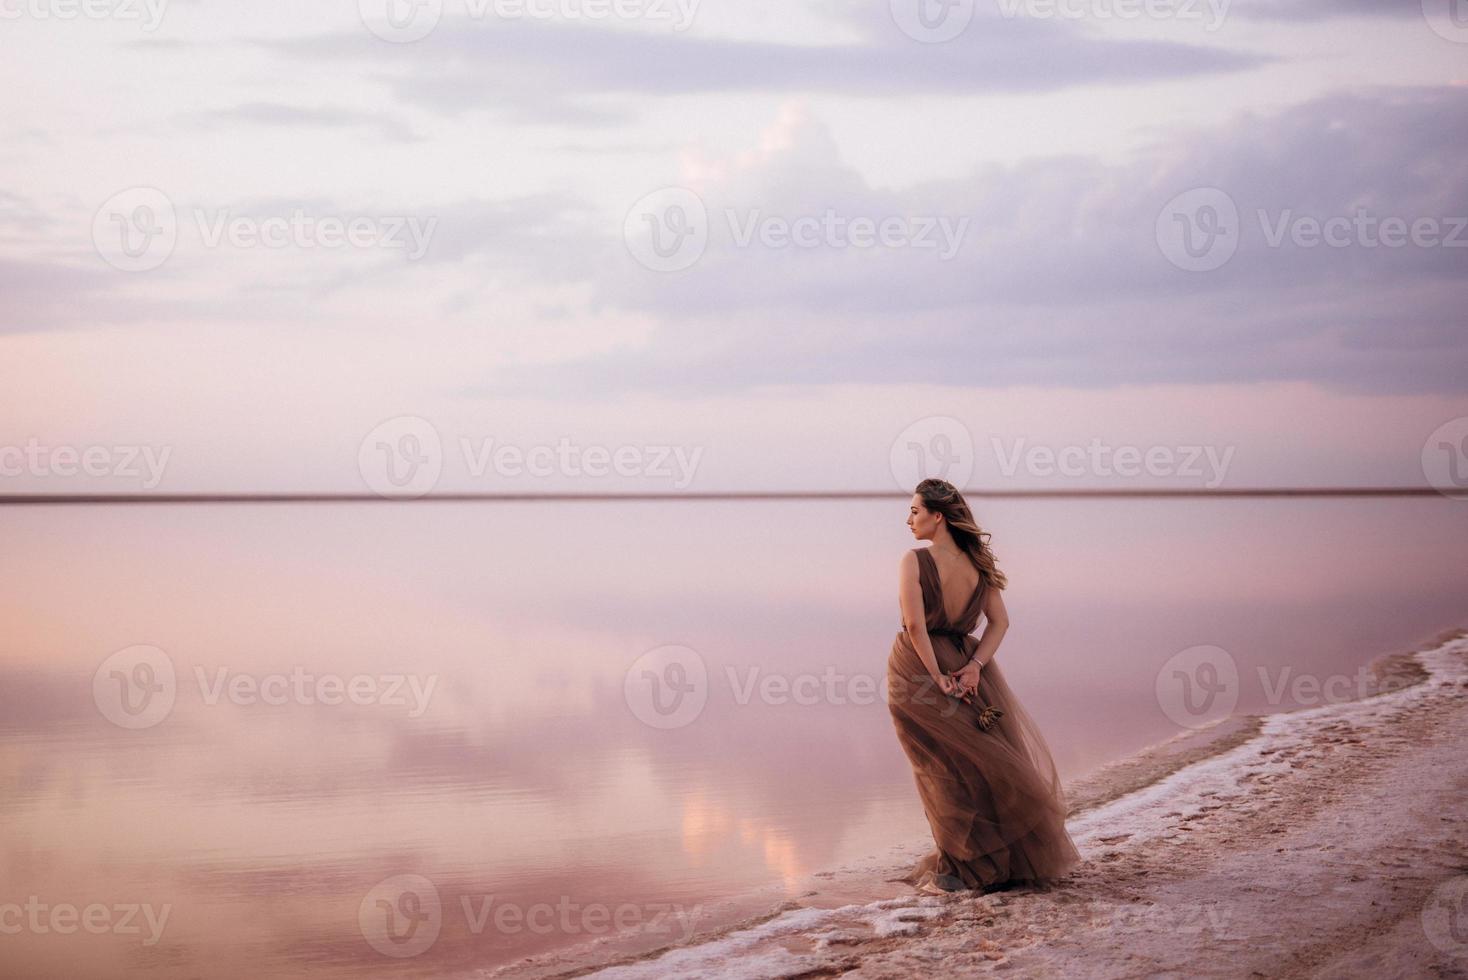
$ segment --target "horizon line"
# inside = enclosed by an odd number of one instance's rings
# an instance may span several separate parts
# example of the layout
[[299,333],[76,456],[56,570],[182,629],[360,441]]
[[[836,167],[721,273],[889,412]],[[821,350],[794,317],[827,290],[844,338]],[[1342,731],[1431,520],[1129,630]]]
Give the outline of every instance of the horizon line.
[[[521,492],[476,491],[397,496],[366,492],[206,492],[78,494],[0,494],[0,506],[88,505],[378,503],[629,502],[791,500],[880,500],[907,499],[912,493],[898,490],[880,491],[785,490],[781,491],[632,491],[619,493]],[[1004,490],[959,488],[966,497],[990,499],[1178,498],[1365,497],[1439,497],[1454,499],[1449,493],[1434,487],[1316,487],[1176,488],[1126,488],[1024,489]]]

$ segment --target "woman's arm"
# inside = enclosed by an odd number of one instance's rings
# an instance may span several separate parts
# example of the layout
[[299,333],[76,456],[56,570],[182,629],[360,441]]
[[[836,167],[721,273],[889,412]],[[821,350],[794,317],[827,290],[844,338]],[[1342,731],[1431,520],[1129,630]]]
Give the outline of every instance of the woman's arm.
[[987,623],[970,662],[977,662],[981,667],[985,666],[992,660],[1009,625],[1009,621],[1000,589],[986,586],[983,608]]
[[926,618],[916,551],[908,550],[902,555],[899,565],[899,601],[903,624],[910,641],[929,673],[935,680],[945,677],[938,665],[926,627]]

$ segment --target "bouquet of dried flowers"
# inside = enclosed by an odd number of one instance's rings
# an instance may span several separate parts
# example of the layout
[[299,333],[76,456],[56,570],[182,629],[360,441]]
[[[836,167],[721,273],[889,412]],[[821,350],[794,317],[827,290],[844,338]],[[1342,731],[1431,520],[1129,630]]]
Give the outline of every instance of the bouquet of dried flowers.
[[[996,706],[988,705],[979,710],[977,722],[979,728],[986,731],[993,726],[1004,713],[1002,709]],[[949,695],[977,709],[978,705],[974,692],[964,692]]]

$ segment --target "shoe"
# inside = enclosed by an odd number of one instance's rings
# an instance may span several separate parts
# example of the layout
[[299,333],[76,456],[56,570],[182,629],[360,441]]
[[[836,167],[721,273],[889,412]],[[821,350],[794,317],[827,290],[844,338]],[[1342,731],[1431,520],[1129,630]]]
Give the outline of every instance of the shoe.
[[961,891],[967,890],[960,879],[953,876],[944,874],[935,876],[924,883],[919,890],[927,894],[940,895],[946,895]]

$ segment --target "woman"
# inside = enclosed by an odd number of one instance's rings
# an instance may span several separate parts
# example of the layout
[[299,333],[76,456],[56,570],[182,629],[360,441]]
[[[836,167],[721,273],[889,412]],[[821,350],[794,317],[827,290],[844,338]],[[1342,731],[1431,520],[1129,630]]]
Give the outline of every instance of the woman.
[[[915,538],[933,543],[904,553],[900,563],[899,602],[903,622],[888,661],[889,707],[899,742],[910,761],[936,848],[901,879],[930,894],[970,889],[989,891],[1025,882],[1046,883],[1065,874],[1082,859],[1065,827],[1066,805],[1053,759],[1036,725],[1015,698],[994,658],[1009,623],[1000,591],[1008,584],[960,492],[946,480],[926,479],[916,487],[907,522]],[[981,638],[971,635],[981,611],[988,621]]]

